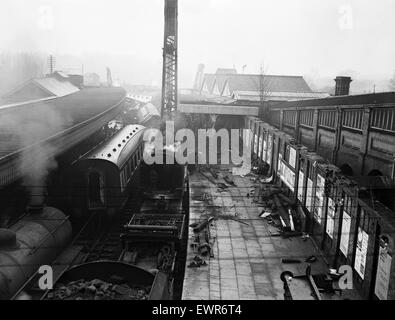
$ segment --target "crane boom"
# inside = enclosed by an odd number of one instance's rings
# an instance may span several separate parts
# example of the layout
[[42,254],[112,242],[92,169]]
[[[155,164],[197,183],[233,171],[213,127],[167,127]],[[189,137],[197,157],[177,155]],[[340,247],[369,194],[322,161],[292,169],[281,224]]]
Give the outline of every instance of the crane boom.
[[162,92],[161,115],[164,121],[172,119],[177,107],[177,97],[178,83],[177,79],[178,57],[177,51],[178,47],[178,0],[165,0],[165,26],[164,35],[163,58],[162,85]]

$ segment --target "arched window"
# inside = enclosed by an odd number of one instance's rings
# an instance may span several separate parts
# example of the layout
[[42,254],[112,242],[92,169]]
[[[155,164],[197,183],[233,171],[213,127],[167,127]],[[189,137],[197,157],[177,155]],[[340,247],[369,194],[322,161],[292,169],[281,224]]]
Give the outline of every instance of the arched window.
[[382,172],[376,169],[375,169],[371,171],[370,171],[368,175],[369,176],[383,176]]
[[340,168],[341,172],[346,176],[353,176],[353,169],[347,164],[343,164]]

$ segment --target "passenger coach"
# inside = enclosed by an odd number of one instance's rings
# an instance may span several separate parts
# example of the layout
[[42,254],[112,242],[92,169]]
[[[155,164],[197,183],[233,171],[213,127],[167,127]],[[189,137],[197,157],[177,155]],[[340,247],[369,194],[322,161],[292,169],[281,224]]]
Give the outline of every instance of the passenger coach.
[[107,216],[112,217],[123,207],[133,189],[139,187],[139,167],[143,157],[144,143],[143,139],[145,127],[138,125],[128,125],[115,134],[110,140],[101,144],[83,156],[73,164],[71,187],[74,211],[79,216],[83,216],[84,212],[101,211],[105,212]]

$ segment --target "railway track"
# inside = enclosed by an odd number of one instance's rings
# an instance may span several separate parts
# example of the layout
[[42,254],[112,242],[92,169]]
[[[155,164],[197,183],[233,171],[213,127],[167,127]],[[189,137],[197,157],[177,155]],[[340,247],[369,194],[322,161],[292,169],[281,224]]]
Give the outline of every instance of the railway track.
[[[53,276],[53,283],[55,283],[64,272],[73,266],[84,263],[102,260],[119,260],[122,250],[122,245],[120,240],[120,236],[123,227],[131,218],[134,213],[139,209],[140,203],[139,199],[131,198],[126,203],[119,218],[107,228],[100,228],[101,224],[99,213],[92,214],[75,236],[71,243],[52,264]],[[39,288],[39,280],[42,275],[37,272],[31,276],[11,299],[14,300],[40,300],[44,299],[48,291]]]

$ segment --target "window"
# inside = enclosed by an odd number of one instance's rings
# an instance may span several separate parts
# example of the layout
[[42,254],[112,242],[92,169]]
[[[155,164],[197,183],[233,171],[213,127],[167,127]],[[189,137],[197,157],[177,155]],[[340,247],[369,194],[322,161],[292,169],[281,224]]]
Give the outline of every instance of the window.
[[346,127],[355,129],[362,130],[363,118],[363,110],[359,109],[358,110],[354,109],[349,109],[351,110],[344,110],[342,123],[343,127]]
[[293,127],[296,125],[296,117],[297,111],[293,110],[291,111],[284,111],[283,116],[285,126],[286,125]]
[[123,192],[126,187],[130,179],[130,176],[127,175],[127,166],[125,166],[122,170],[120,175],[121,187],[121,192],[122,190]]
[[311,127],[313,126],[314,112],[314,110],[304,110],[300,111],[300,121],[299,121],[301,125],[303,125]]
[[371,126],[374,128],[386,130],[394,132],[395,130],[395,109],[390,109],[386,108],[384,109],[374,109],[372,110],[371,121]]
[[291,167],[295,169],[296,163],[296,149],[291,146],[287,144],[285,150],[285,160]]
[[319,112],[318,119],[318,123],[321,127],[322,126],[330,128],[335,128],[336,114],[336,110],[323,110]]
[[126,173],[127,181],[129,180],[132,174],[133,168],[132,170],[130,163],[130,159],[125,167],[126,169]]
[[280,112],[279,110],[275,110],[270,112],[270,117],[271,121],[274,125],[278,127],[280,124]]
[[136,151],[135,155],[136,154],[137,161],[139,161],[141,159],[140,150],[140,146]]

